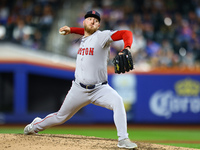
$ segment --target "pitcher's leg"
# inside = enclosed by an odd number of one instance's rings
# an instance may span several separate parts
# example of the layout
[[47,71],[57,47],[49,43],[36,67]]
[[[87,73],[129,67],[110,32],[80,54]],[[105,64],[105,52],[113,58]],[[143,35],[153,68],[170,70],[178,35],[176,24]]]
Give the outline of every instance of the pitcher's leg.
[[93,100],[93,104],[107,108],[113,110],[113,112],[114,122],[117,130],[118,138],[119,136],[118,140],[122,140],[123,139],[128,138],[127,127],[127,121],[126,112],[124,106],[123,101],[120,95],[113,89],[108,85],[104,85],[96,92],[94,97],[92,97],[94,101]]
[[[64,123],[65,122],[71,118],[75,113],[83,107],[90,103],[91,102],[86,99],[88,99],[80,87],[77,86],[76,83],[73,82],[73,84],[64,101],[59,111],[58,112],[47,115],[45,118],[39,121],[34,123],[34,131],[37,132],[44,130],[47,128]],[[76,95],[81,95],[81,97],[80,97]]]
[[[122,98],[119,95],[115,97],[114,102],[112,102],[111,106],[112,104],[113,106],[114,120],[118,133],[119,140],[123,139],[128,138],[127,127],[127,120],[126,113],[123,102]],[[114,103],[114,106],[113,104]]]

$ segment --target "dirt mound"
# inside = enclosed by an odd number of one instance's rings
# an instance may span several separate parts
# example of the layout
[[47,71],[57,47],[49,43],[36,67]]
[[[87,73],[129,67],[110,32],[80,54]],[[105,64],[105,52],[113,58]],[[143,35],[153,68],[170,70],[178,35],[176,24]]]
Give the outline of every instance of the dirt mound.
[[[30,149],[39,150],[87,150],[120,150],[117,146],[117,140],[112,139],[108,139],[93,137],[89,137],[77,135],[62,135],[58,134],[54,135],[50,134],[27,135],[20,134],[0,134],[0,149],[3,150],[26,150]],[[138,142],[134,142],[139,145],[137,146],[140,147],[136,150],[193,150],[195,149],[184,148],[171,146],[167,146],[155,144]]]

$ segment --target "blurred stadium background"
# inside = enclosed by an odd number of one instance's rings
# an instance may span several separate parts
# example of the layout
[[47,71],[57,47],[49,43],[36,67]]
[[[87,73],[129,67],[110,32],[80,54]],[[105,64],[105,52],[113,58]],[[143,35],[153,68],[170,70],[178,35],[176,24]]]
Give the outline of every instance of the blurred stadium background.
[[[78,27],[82,27],[83,16],[89,10],[95,9],[101,14],[102,20],[100,30],[120,30],[124,29],[132,31],[134,39],[131,51],[134,59],[135,66],[135,70],[130,73],[122,75],[118,75],[114,74],[111,60],[116,55],[117,51],[123,49],[123,41],[112,42],[108,71],[109,75],[108,80],[111,86],[117,90],[119,94],[123,97],[129,123],[168,123],[175,124],[179,123],[190,124],[200,124],[200,13],[200,0],[123,0],[21,0],[0,0],[0,123],[26,123],[31,121],[34,117],[39,116],[43,117],[49,113],[59,110],[63,100],[69,89],[74,78],[75,57],[78,49],[81,36],[77,35],[61,36],[58,32],[59,28],[65,25]],[[92,105],[88,105],[77,113],[73,118],[69,120],[69,123],[109,123],[113,122],[111,111]]]

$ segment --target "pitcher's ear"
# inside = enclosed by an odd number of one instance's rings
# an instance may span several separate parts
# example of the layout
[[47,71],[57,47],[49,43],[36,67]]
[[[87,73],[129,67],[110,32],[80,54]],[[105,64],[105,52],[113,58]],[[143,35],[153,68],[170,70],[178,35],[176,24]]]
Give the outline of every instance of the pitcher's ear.
[[83,24],[84,27],[84,21],[85,21],[84,19],[82,24]]

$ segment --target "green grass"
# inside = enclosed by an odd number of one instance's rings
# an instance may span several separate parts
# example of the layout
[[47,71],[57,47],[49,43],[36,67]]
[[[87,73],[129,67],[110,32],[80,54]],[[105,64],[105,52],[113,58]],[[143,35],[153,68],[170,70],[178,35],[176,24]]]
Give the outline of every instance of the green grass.
[[[200,129],[174,130],[176,129],[157,129],[159,130],[151,129],[136,129],[138,128],[132,129],[128,129],[129,136],[131,140],[136,141],[151,141],[149,142],[154,143],[184,147],[200,149],[200,143],[196,143],[192,142],[193,141],[200,141]],[[92,136],[104,138],[117,139],[117,133],[115,128],[102,128],[74,127],[66,127],[62,126],[60,129],[58,125],[57,127],[50,128],[44,131],[40,132],[40,133],[47,134],[72,134],[77,135]],[[3,127],[2,129],[0,125],[0,133],[23,133],[23,127],[18,127],[14,128],[8,127],[9,128]],[[170,141],[170,143],[162,142],[164,141]],[[189,140],[192,143],[188,143]],[[187,141],[187,142],[185,142],[183,141]],[[175,141],[174,143],[172,142]]]
[[0,125],[0,134],[12,134],[10,133],[14,134],[23,133],[23,128],[21,127],[11,127],[13,128],[7,127],[1,127]]

